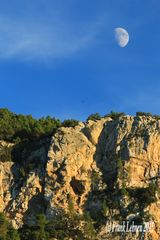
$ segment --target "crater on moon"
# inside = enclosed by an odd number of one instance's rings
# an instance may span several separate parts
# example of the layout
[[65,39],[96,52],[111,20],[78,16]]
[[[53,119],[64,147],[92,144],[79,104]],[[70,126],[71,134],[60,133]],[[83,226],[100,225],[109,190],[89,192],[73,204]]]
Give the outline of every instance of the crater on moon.
[[129,40],[129,36],[128,32],[123,28],[119,27],[114,29],[115,34],[115,38],[117,42],[120,47],[124,47],[128,44]]

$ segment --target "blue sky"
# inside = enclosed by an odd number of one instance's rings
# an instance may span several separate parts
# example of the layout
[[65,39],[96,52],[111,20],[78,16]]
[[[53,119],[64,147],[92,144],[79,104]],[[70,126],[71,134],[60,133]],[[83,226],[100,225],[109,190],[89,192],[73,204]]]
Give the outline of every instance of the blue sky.
[[[160,13],[160,4],[159,0],[91,0],[86,1],[82,0],[24,0],[4,1],[0,0],[0,82],[1,86],[0,103],[0,107],[6,107],[17,113],[31,114],[35,117],[39,117],[49,115],[57,117],[61,119],[72,118],[84,120],[89,114],[97,112],[104,114],[112,111],[122,111],[128,114],[135,114],[136,111],[145,111],[160,115]],[[130,38],[129,44],[124,48],[120,48],[115,41],[114,30],[117,27],[124,27],[129,32]]]

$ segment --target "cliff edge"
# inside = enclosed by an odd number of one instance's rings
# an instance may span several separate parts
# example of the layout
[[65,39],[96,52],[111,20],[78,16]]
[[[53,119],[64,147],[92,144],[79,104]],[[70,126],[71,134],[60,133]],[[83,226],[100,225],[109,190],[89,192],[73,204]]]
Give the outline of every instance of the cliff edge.
[[[52,218],[62,211],[68,211],[69,199],[73,200],[75,212],[82,213],[87,210],[97,224],[100,237],[104,236],[108,239],[120,239],[118,235],[114,237],[104,229],[107,221],[133,221],[138,223],[142,223],[152,221],[154,229],[145,235],[146,239],[160,239],[160,120],[155,117],[147,116],[123,116],[113,119],[108,117],[95,121],[90,120],[85,123],[80,122],[76,127],[62,127],[50,138],[45,138],[29,145],[21,153],[18,161],[0,161],[0,211],[6,214],[17,229],[25,223],[34,225],[37,213],[44,213],[48,218]],[[11,147],[10,143],[0,141],[0,156]],[[136,234],[133,239],[138,239]],[[128,240],[130,236],[128,233]]]

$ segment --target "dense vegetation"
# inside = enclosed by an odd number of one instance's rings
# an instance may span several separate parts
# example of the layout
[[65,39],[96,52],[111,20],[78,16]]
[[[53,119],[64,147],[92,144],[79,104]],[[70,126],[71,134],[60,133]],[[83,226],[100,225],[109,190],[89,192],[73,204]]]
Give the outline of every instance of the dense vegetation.
[[54,218],[49,220],[47,220],[44,214],[40,214],[37,216],[37,220],[36,225],[33,226],[25,225],[17,231],[11,226],[5,217],[3,213],[0,213],[0,240],[30,240],[28,239],[37,240],[50,240],[55,239],[62,240],[66,239],[87,240],[92,240],[96,239],[96,232],[91,218],[89,214],[87,213],[80,215],[76,214],[75,212],[70,209],[70,212],[61,214]]
[[94,113],[96,114],[92,114],[88,116],[87,121],[91,120],[94,121],[99,120],[103,117],[98,113]]
[[62,123],[59,119],[50,117],[50,116],[39,118],[41,119],[36,119],[29,115],[16,114],[12,112],[5,108],[0,108],[0,139],[13,144],[14,145],[4,145],[0,143],[0,162],[9,161],[22,161],[24,156],[24,152],[28,153],[28,151],[36,146],[36,140],[39,140],[45,137],[49,137],[55,133],[59,127],[74,127],[78,125],[79,121],[72,119],[64,120]]
[[18,233],[12,226],[5,217],[3,213],[0,213],[0,240],[20,240],[20,238]]
[[[10,142],[17,143],[29,141],[34,141],[41,138],[54,134],[58,128],[62,126],[67,127],[75,127],[80,122],[74,119],[69,119],[65,120],[62,122],[58,119],[57,118],[53,118],[49,116],[38,119],[33,118],[32,115],[28,115],[16,114],[12,112],[5,108],[1,108],[0,111],[0,140],[4,140]],[[105,117],[111,117],[111,118],[115,119],[125,114],[111,111],[109,114],[105,115]],[[92,114],[87,118],[87,122],[89,120],[97,121],[95,120],[99,120],[103,117],[98,113],[94,113],[96,114]]]
[[69,119],[62,122],[59,119],[53,118],[49,116],[40,118],[41,119],[36,119],[29,115],[16,114],[12,112],[5,108],[1,108],[3,109],[0,109],[0,140],[5,140],[10,142],[17,143],[24,141],[33,141],[40,138],[47,136],[49,136],[54,133],[55,133],[57,129],[61,126],[68,127],[75,127],[78,123],[78,121],[73,119]]
[[61,124],[60,120],[53,118],[49,117],[49,116],[45,118],[35,119],[30,115],[26,115],[16,114],[11,112],[7,109],[0,109],[0,139],[16,143],[21,141],[30,140],[34,140],[41,137],[48,135],[56,131],[56,130]]
[[[39,118],[41,119],[36,119],[29,115],[16,114],[12,112],[5,108],[0,108],[0,140],[4,140],[11,143],[14,143],[14,145],[6,146],[0,144],[0,162],[9,161],[23,161],[22,154],[25,159],[25,155],[21,153],[27,152],[26,153],[36,145],[37,140],[41,139],[45,137],[49,137],[55,133],[61,127],[71,127],[73,128],[79,124],[79,121],[72,119],[67,119],[62,122],[58,119],[50,116]],[[126,115],[122,112],[116,112],[112,111],[108,114],[102,116],[98,113],[92,114],[88,116],[87,121],[91,120],[94,121],[100,120],[103,117],[109,117],[115,120],[120,117]],[[151,116],[155,118],[160,118],[159,116],[148,113],[142,112],[137,112],[136,115],[137,117],[144,116],[148,117]]]
[[115,120],[120,117],[125,115],[125,113],[123,112],[117,112],[111,111],[110,113],[106,114],[103,116],[102,116],[98,113],[92,114],[88,116],[87,121],[91,120],[94,121],[100,120],[101,118],[105,117],[109,117],[113,119],[114,120]]
[[74,127],[78,125],[79,121],[72,119],[67,119],[69,120],[64,120],[62,124],[63,127]]
[[[1,108],[0,111],[0,140],[5,140],[10,142],[17,143],[27,141],[32,141],[54,134],[58,128],[62,126],[67,127],[75,127],[80,122],[74,119],[68,119],[61,122],[59,119],[55,118],[49,116],[40,118],[41,119],[36,119],[29,115],[16,114],[12,112],[5,108]],[[122,112],[117,112],[111,111],[110,113],[103,116],[102,116],[98,113],[92,114],[88,116],[87,121],[91,120],[94,121],[100,120],[103,117],[110,117],[114,120],[115,120],[120,117],[126,115]],[[141,112],[137,112],[135,116],[152,116],[158,118],[158,116],[157,115],[153,115],[150,113]]]

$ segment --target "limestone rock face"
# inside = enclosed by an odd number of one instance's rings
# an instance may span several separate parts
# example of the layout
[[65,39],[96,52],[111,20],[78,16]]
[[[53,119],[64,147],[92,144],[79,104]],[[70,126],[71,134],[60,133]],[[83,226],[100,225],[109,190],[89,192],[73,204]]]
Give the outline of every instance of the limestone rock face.
[[1,212],[5,210],[4,209],[7,202],[8,203],[11,199],[11,197],[10,188],[13,177],[11,171],[11,170],[13,163],[9,162],[3,163],[2,161],[0,164],[0,210]]
[[[108,122],[103,130],[97,149],[97,163],[101,167],[104,174],[107,179],[113,179],[116,173],[117,165],[115,160],[119,158],[125,161],[125,166],[128,167],[127,172],[129,176],[128,187],[145,187],[152,178],[158,178],[160,175],[160,121],[155,119],[151,117],[134,117],[126,116],[115,121]],[[112,172],[113,174],[109,174]]]
[[[135,117],[125,116],[115,121],[107,122],[100,136],[95,158],[97,165],[101,170],[107,184],[110,189],[115,189],[115,185],[120,190],[125,187],[131,195],[127,200],[127,196],[119,197],[120,207],[119,211],[122,215],[122,209],[125,213],[124,215],[134,214],[136,216],[141,214],[145,215],[146,213],[151,216],[151,218],[154,222],[155,226],[155,230],[153,230],[151,235],[152,239],[159,239],[160,235],[158,235],[160,231],[160,194],[158,193],[160,188],[160,120],[152,117]],[[154,202],[148,201],[151,191],[147,190],[149,186],[154,184],[156,187],[157,194]],[[129,213],[129,207],[132,203],[132,208]],[[120,161],[122,163],[120,168],[118,165]],[[113,212],[112,217],[115,216]],[[117,197],[116,193],[114,197]],[[142,199],[140,199],[142,195]]]
[[[46,176],[45,183],[46,181],[45,190],[45,197],[49,204],[47,210],[47,215],[53,209],[58,208],[62,208],[67,209],[68,200],[70,197],[74,200],[76,208],[81,211],[85,203],[87,195],[91,188],[91,173],[93,169],[96,169],[96,164],[94,160],[94,154],[96,150],[95,146],[86,136],[83,131],[85,127],[83,124],[74,129],[72,128],[61,128],[52,139],[50,148],[48,154],[48,161],[46,167]],[[99,134],[95,133],[92,137],[96,143]],[[89,132],[89,129],[86,130]]]
[[[160,180],[160,120],[154,117],[142,116],[136,117],[128,116],[125,116],[114,119],[107,117],[100,120],[81,123],[77,126],[73,128],[60,128],[54,136],[50,139],[46,139],[36,144],[36,146],[29,151],[25,151],[23,162],[14,163],[7,161],[0,162],[0,211],[4,211],[12,221],[15,226],[19,227],[24,223],[34,223],[36,214],[43,211],[49,219],[61,210],[68,211],[69,204],[69,200],[72,199],[77,212],[82,213],[85,209],[91,212],[94,217],[102,211],[104,201],[108,204],[107,219],[111,219],[118,215],[126,219],[134,218],[143,215],[144,219],[148,213],[154,224],[154,229],[151,236],[154,239],[160,239]],[[150,198],[152,191],[151,185],[156,186],[154,199]],[[106,239],[110,239],[109,234]],[[112,235],[111,239],[114,239]]]
[[[49,144],[48,139],[44,140],[46,141],[42,141],[26,148],[25,149],[24,154],[21,154],[23,161],[19,161],[15,163],[5,160],[5,162],[0,162],[0,211],[3,211],[11,220],[14,227],[17,228],[21,226],[24,222],[34,224],[36,216],[39,212],[43,211],[44,207],[44,201],[43,192],[45,169],[45,165],[47,160],[47,156]],[[0,143],[1,151],[5,149],[1,148],[4,144]],[[10,147],[9,146],[6,142],[6,146]]]

